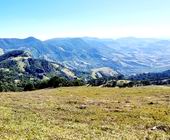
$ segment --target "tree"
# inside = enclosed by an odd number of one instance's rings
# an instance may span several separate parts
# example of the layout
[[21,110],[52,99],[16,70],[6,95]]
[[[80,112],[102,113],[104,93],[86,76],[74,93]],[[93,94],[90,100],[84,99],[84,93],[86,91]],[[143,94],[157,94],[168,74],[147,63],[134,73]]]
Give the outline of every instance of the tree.
[[62,81],[63,80],[56,76],[54,77],[53,77],[49,80],[48,85],[50,87],[54,87],[55,88],[61,86]]
[[83,86],[84,84],[84,82],[82,80],[76,79],[72,81],[72,85],[75,86]]
[[145,86],[150,85],[150,81],[148,80],[144,80],[140,82]]
[[29,82],[25,85],[24,90],[25,91],[30,91],[35,89],[35,87],[33,83],[31,82]]

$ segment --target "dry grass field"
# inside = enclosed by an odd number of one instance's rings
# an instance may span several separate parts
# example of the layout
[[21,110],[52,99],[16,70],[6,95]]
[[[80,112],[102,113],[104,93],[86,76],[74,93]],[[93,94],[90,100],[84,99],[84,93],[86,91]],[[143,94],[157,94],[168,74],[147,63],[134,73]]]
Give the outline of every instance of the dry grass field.
[[107,140],[145,140],[170,140],[170,88],[166,87],[150,87],[128,88],[121,89],[117,88],[105,88],[83,87],[71,87],[67,88],[47,89],[37,91],[17,93],[0,93],[0,139],[5,140],[55,140],[59,139],[68,140]]

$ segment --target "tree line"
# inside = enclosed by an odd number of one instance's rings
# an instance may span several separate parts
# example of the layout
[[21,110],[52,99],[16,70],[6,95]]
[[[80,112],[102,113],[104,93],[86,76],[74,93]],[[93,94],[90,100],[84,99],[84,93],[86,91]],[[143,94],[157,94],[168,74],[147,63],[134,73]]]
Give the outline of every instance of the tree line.
[[41,89],[48,88],[66,87],[73,86],[83,86],[85,84],[84,81],[83,81],[79,79],[69,80],[65,78],[54,76],[56,77],[53,77],[47,80],[37,80],[23,79],[18,82],[19,83],[12,81],[8,81],[4,82],[0,81],[0,92],[5,92],[12,91],[16,92],[17,91],[29,91]]

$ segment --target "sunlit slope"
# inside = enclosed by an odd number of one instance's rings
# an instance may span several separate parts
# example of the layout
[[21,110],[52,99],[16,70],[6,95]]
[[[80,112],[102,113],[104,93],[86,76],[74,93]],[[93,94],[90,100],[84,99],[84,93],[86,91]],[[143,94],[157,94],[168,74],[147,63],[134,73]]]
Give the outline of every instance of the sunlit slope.
[[133,140],[147,138],[153,139],[158,138],[170,138],[170,88],[166,87],[152,87],[130,88],[121,89],[115,88],[70,87],[70,88],[49,89],[29,92],[17,93],[0,93],[0,139],[66,139],[70,140],[75,139],[115,139],[121,138]]

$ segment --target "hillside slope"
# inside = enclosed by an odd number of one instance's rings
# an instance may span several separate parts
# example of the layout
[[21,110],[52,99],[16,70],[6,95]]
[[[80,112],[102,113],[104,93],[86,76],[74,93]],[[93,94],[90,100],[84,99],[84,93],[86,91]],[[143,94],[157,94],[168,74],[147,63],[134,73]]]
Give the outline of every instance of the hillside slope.
[[65,77],[66,78],[71,79],[76,78],[76,76],[74,72],[63,66],[59,64],[52,62],[46,61],[48,60],[38,59],[32,58],[31,54],[29,52],[20,50],[15,50],[17,51],[12,51],[4,54],[0,56],[0,65],[1,79],[2,82],[3,78],[3,77],[8,76],[8,78],[15,80],[18,80],[23,78],[27,78],[40,79],[49,78],[53,76]]
[[158,72],[170,69],[170,40],[152,39],[126,38],[122,38],[114,40],[112,39],[84,38],[60,38],[52,39],[44,41],[39,40],[33,37],[30,37],[25,39],[0,39],[0,54],[8,52],[12,50],[26,50],[31,52],[35,58],[40,58],[56,62],[68,67],[71,69],[88,72],[95,68],[108,67],[112,68],[112,69],[124,74],[131,74],[149,72]]
[[91,139],[105,140],[116,139],[128,139],[132,140],[151,139],[170,139],[170,108],[169,104],[170,94],[170,88],[166,87],[150,87],[118,89],[119,88],[108,88],[73,87],[67,88],[48,89],[44,90],[20,93],[16,93],[0,94],[0,135],[2,140],[17,139],[66,139],[70,140]]

